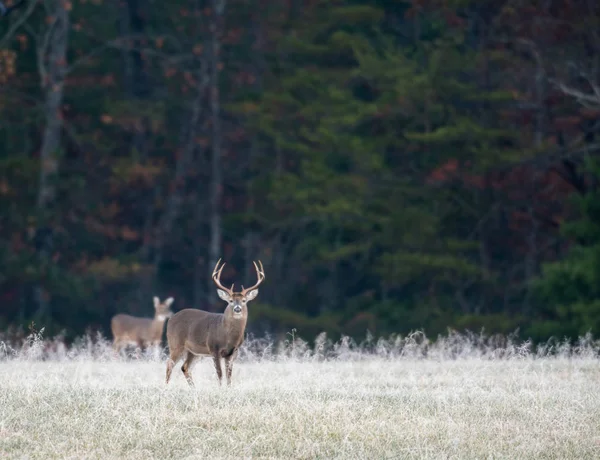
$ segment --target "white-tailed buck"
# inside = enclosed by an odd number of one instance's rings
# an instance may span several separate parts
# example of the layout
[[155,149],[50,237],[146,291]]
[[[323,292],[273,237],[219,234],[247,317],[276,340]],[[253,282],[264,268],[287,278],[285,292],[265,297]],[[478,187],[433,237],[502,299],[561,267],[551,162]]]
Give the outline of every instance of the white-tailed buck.
[[165,322],[167,318],[171,317],[173,312],[169,309],[174,300],[172,296],[161,303],[158,297],[153,297],[155,312],[154,318],[144,318],[136,317],[126,314],[118,314],[113,317],[111,321],[111,328],[114,339],[113,344],[114,349],[118,352],[124,347],[129,344],[137,345],[141,349],[153,345],[160,345]]
[[194,386],[191,371],[192,365],[197,356],[212,356],[220,385],[222,380],[221,357],[225,360],[227,382],[230,386],[233,364],[238,350],[243,342],[248,312],[246,303],[254,299],[258,294],[258,287],[265,278],[264,270],[261,261],[258,265],[254,262],[258,280],[255,285],[240,292],[233,292],[234,284],[229,290],[221,285],[220,277],[225,263],[219,268],[220,258],[214,269],[212,277],[218,288],[217,292],[220,298],[228,303],[224,313],[213,313],[196,309],[184,309],[175,314],[170,320],[167,327],[167,337],[170,355],[167,365],[166,382],[168,384],[173,368],[178,361],[183,358],[184,362],[181,369],[190,386]]

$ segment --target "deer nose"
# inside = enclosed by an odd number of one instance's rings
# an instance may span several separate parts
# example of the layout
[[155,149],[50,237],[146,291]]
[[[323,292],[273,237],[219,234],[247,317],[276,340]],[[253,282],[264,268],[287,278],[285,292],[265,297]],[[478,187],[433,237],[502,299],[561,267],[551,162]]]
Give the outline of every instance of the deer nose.
[[236,313],[240,313],[242,311],[242,307],[238,305],[236,305],[235,307],[234,305],[233,311]]

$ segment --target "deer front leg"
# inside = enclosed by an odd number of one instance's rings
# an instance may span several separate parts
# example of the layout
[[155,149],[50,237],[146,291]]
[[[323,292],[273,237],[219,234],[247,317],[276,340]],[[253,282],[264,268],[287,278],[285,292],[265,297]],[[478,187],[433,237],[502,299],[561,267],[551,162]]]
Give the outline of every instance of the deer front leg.
[[226,357],[225,358],[226,371],[227,385],[231,385],[231,379],[232,375],[233,363],[237,355],[237,350],[238,349],[234,350],[232,354]]
[[122,347],[121,343],[119,339],[115,338],[113,342],[113,346],[114,354],[119,357]]
[[219,382],[220,386],[222,382],[222,372],[220,355],[218,351],[213,354],[213,358],[214,364]]
[[145,344],[143,340],[141,339],[137,339],[139,340],[136,340],[137,347],[135,351],[136,353],[136,359],[141,359],[142,355],[143,357],[143,352]]

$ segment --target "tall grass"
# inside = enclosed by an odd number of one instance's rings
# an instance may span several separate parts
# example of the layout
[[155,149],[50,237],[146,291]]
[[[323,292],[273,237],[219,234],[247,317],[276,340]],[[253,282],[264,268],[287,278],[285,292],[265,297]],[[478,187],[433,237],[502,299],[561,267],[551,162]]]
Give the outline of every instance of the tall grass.
[[106,337],[88,334],[68,346],[59,338],[45,340],[39,331],[17,341],[0,341],[0,458],[100,458],[104,459],[231,458],[428,458],[434,459],[517,458],[600,458],[600,342],[588,335],[575,342],[551,340],[535,347],[529,342],[510,337],[449,333],[431,340],[421,333],[377,339],[369,336],[357,343],[348,338],[333,342],[322,334],[309,344],[292,333],[283,341],[249,336],[234,367],[233,386],[219,386],[210,360],[201,360],[194,370],[195,388],[189,388],[177,367],[169,386],[164,384],[166,350],[133,351],[127,356],[116,357]]
[[[376,359],[402,360],[409,359],[448,360],[474,358],[485,360],[510,359],[575,358],[589,358],[600,357],[600,341],[588,333],[576,340],[551,338],[545,342],[534,345],[530,340],[520,340],[516,333],[507,336],[468,332],[460,333],[449,329],[448,335],[440,335],[432,341],[420,330],[404,336],[395,334],[388,337],[374,338],[368,331],[366,338],[359,342],[345,336],[338,341],[333,341],[323,332],[310,343],[297,336],[294,329],[285,340],[274,341],[269,335],[259,338],[248,335],[239,353],[238,362],[251,362],[293,360],[307,361],[340,360],[356,361]],[[0,360],[49,360],[54,361],[77,360],[118,360],[112,349],[111,341],[99,333],[88,333],[78,338],[70,345],[65,344],[63,335],[44,340],[42,329],[17,338],[0,335]],[[169,351],[165,348],[145,350],[130,350],[125,355],[131,359],[165,360]]]

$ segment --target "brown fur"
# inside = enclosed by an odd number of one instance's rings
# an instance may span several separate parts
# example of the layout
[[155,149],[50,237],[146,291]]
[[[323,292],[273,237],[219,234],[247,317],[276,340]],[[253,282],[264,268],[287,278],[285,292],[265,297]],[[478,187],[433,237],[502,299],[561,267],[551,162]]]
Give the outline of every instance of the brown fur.
[[162,303],[154,296],[155,318],[142,318],[133,316],[126,314],[118,314],[113,317],[111,321],[111,329],[113,336],[113,347],[117,353],[129,343],[134,343],[141,348],[143,348],[153,345],[160,345],[165,321],[172,315],[172,311],[169,309],[174,299],[170,298]]

